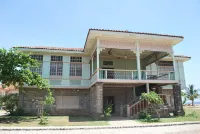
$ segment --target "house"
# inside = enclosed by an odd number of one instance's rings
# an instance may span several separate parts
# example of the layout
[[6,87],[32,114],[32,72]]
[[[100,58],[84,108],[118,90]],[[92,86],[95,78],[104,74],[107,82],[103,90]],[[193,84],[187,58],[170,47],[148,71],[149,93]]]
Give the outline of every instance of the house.
[[[42,64],[37,68],[31,68],[32,71],[37,72],[42,75],[43,78],[48,80],[51,86],[51,89],[55,98],[55,103],[48,108],[50,114],[55,115],[98,115],[102,114],[104,106],[109,103],[113,104],[112,111],[113,115],[120,116],[137,117],[138,113],[148,108],[148,103],[139,99],[140,93],[154,91],[162,97],[166,105],[160,106],[160,111],[164,114],[166,110],[171,111],[176,115],[184,115],[181,99],[181,89],[185,89],[185,80],[183,63],[191,59],[190,57],[184,56],[178,56],[174,54],[173,47],[177,44],[184,40],[182,36],[147,33],[114,30],[94,29],[89,29],[85,43],[84,48],[69,48],[47,47],[40,46],[38,47],[25,46],[17,47],[19,51],[30,53],[32,54],[32,58],[36,59]],[[20,103],[27,114],[36,114],[39,100],[44,100],[45,94],[40,92],[33,87],[25,86],[25,93],[20,93]]]

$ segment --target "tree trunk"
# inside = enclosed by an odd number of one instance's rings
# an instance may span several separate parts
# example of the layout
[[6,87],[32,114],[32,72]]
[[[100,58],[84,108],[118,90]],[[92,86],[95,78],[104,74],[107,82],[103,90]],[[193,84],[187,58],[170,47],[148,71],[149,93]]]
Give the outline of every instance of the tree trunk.
[[192,106],[194,106],[194,100],[192,100]]

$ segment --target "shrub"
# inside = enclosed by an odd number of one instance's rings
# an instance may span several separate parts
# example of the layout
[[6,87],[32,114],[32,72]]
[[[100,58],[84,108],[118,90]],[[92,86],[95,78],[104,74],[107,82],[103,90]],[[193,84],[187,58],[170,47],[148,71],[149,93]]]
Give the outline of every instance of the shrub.
[[103,112],[105,119],[109,119],[107,118],[110,117],[112,112],[112,104],[109,104],[105,106]]
[[19,98],[18,94],[11,94],[7,95],[0,97],[0,104],[4,106],[5,106],[5,110],[10,113],[10,115],[16,114],[18,108],[18,104]]
[[48,124],[48,118],[44,116],[42,116],[41,115],[40,120],[39,124],[41,125],[45,125]]

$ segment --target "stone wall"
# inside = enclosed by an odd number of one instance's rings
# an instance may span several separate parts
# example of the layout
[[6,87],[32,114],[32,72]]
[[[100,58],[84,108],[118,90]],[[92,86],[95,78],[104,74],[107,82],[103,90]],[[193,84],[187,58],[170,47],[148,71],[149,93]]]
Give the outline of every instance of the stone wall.
[[[46,107],[47,111],[50,115],[89,115],[90,109],[89,90],[90,89],[52,89],[53,96],[56,98],[56,96],[78,96],[79,98],[79,109],[67,109],[59,108],[59,110],[56,106],[56,100],[55,98],[55,102],[53,105]],[[44,100],[46,94],[43,92],[36,89],[25,89],[25,91],[24,93],[20,93],[20,105],[24,110],[26,114],[31,115],[36,115],[37,113],[38,107],[37,109],[38,102]]]

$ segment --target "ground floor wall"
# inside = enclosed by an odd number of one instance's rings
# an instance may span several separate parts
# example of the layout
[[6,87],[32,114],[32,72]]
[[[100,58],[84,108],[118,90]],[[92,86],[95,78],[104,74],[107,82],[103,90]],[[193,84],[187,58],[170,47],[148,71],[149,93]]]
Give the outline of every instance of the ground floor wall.
[[[137,95],[135,89],[131,87],[119,87],[115,86],[111,87],[107,87],[102,83],[98,83],[94,85],[89,89],[51,89],[55,100],[54,104],[45,107],[45,111],[51,115],[102,115],[103,113],[103,107],[111,101],[114,105],[113,110],[113,115],[115,115],[120,116],[122,107],[127,105],[129,101],[133,100]],[[38,111],[38,107],[40,106],[40,102],[45,100],[46,92],[45,92],[41,90],[33,89],[28,88],[27,90],[26,88],[24,93],[20,92],[20,105],[24,110],[25,114],[30,115],[37,115]],[[181,102],[181,100],[179,90],[180,90],[179,86],[175,86],[174,89],[159,89],[158,94],[164,94],[168,95],[167,102],[173,104],[170,106],[175,107],[175,109],[182,110],[180,102]],[[175,103],[179,103],[179,104],[175,106]],[[143,92],[143,90],[139,91]],[[174,90],[175,88],[176,92]]]
[[[55,100],[54,104],[50,105],[45,107],[46,112],[50,114],[51,115],[89,115],[90,111],[90,102],[89,89],[52,89],[53,96],[55,99]],[[20,105],[24,110],[25,114],[30,115],[37,115],[39,106],[41,101],[43,101],[45,98],[46,93],[42,91],[35,89],[25,89],[25,91],[24,93],[20,93]]]

